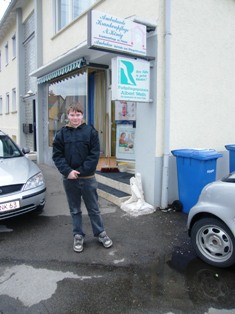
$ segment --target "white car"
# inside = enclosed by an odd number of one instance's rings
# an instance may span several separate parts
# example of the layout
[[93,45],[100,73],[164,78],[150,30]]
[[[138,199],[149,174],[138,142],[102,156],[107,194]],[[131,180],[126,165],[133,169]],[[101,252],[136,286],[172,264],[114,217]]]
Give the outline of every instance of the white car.
[[209,184],[203,188],[198,201],[196,205],[191,208],[189,212],[187,224],[188,231],[191,238],[192,245],[198,255],[202,260],[211,265],[224,268],[235,264],[235,171],[227,177]]
[[26,213],[32,211],[42,211],[45,204],[45,194],[46,188],[42,172],[35,163],[25,156],[25,154],[29,153],[29,149],[23,148],[22,152],[9,136],[0,131],[0,220]]

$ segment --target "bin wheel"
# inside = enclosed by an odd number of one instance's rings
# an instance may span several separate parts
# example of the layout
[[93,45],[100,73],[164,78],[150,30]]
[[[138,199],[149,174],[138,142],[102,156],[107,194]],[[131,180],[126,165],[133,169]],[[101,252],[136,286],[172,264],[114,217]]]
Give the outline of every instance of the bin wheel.
[[183,207],[183,205],[179,200],[175,200],[175,202],[174,200],[171,206],[172,209],[176,211],[182,211]]

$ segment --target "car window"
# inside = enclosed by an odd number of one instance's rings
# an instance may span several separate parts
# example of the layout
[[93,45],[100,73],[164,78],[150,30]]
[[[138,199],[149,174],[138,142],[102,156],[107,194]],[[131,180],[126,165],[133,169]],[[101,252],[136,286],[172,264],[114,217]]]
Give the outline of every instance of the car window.
[[232,173],[227,176],[223,178],[222,179],[223,182],[226,182],[235,183],[235,172]]
[[0,158],[10,158],[22,156],[23,154],[12,140],[7,136],[1,136],[0,139]]

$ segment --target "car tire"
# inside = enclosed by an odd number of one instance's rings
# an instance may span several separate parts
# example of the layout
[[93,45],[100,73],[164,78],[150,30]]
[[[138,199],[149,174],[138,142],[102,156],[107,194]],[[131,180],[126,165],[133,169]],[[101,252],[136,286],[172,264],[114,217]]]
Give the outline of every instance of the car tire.
[[192,245],[199,258],[200,258],[205,262],[209,264],[214,266],[223,268],[231,266],[235,263],[235,240],[233,235],[229,228],[221,221],[215,218],[202,218],[194,223],[191,230],[191,237]]

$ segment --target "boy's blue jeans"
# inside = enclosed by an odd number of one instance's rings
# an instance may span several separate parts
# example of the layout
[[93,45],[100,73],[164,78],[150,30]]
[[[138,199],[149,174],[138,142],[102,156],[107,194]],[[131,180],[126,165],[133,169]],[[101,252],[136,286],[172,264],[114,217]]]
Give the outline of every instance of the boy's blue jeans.
[[81,198],[83,198],[85,205],[87,209],[93,231],[93,235],[97,237],[100,233],[104,231],[104,227],[102,218],[100,212],[98,202],[97,186],[98,186],[96,179],[95,178],[81,179],[77,179],[75,180],[64,178],[63,182],[69,206],[72,219],[73,229],[73,235],[78,234],[84,236],[86,235],[83,231],[82,220],[81,201]]

